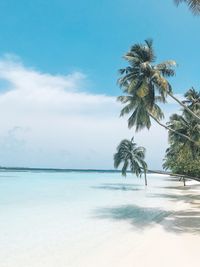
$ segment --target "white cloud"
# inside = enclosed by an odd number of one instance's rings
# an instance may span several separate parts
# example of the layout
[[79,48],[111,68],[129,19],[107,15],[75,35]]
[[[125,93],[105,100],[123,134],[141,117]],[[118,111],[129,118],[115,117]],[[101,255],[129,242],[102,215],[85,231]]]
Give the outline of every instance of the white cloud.
[[[3,90],[0,96],[0,111],[1,117],[0,121],[1,125],[0,130],[0,165],[19,166],[52,167],[73,168],[113,168],[112,156],[115,151],[116,146],[122,138],[128,138],[134,135],[134,131],[127,129],[126,119],[119,119],[120,106],[116,101],[115,97],[87,93],[87,77],[83,73],[77,72],[67,75],[56,75],[40,72],[31,68],[25,67],[20,60],[10,56],[6,56],[0,60],[0,81],[6,81],[7,87],[7,91]],[[167,143],[167,133],[163,130],[154,125],[150,131],[144,131],[136,135],[136,142],[147,147],[147,158],[151,168],[160,168],[162,160]]]

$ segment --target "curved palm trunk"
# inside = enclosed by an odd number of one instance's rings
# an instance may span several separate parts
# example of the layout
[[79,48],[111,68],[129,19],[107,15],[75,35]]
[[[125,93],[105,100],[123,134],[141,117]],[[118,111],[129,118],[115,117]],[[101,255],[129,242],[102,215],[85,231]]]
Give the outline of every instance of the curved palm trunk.
[[181,133],[180,133],[173,129],[162,123],[150,113],[149,112],[149,116],[161,126],[167,130],[168,130],[188,140],[196,145],[198,145],[196,142],[189,137]]
[[144,171],[145,181],[145,186],[147,186],[147,178],[146,171]]
[[200,117],[194,113],[191,109],[186,106],[188,105],[183,104],[179,99],[175,97],[172,93],[168,92],[168,95],[181,105],[184,109],[188,111],[188,113],[189,113],[194,117],[196,117],[194,118],[200,122]]

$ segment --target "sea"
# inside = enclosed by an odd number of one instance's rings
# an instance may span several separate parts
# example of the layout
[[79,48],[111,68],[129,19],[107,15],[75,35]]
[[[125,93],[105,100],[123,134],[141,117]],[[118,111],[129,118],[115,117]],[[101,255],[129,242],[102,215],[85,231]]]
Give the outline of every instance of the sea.
[[126,178],[115,172],[89,171],[68,171],[64,172],[52,171],[0,170],[0,267],[82,267],[92,266],[86,260],[91,254],[106,248],[111,240],[115,243],[120,241],[122,235],[131,231],[140,234],[147,229],[159,223],[162,219],[170,214],[170,205],[164,196],[167,189],[172,183],[172,178],[166,175],[156,174],[147,174],[148,186],[145,187],[143,178],[138,178],[134,175],[129,174]]

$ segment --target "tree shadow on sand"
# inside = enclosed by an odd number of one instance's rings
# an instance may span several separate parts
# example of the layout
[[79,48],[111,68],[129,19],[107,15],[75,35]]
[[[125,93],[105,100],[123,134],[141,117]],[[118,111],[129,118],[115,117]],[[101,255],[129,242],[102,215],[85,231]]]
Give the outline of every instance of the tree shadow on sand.
[[123,206],[119,206],[107,208],[100,208],[95,210],[95,217],[97,218],[104,219],[108,219],[120,221],[123,220],[128,222],[139,230],[143,230],[147,227],[151,227],[153,224],[158,223],[164,219],[162,218],[164,218],[170,215],[170,212],[163,210],[155,208],[147,208],[141,207],[134,205],[121,205]]
[[178,234],[187,233],[200,234],[200,195],[192,194],[193,193],[184,195],[171,192],[173,193],[166,194],[168,193],[159,194],[149,194],[148,198],[149,197],[157,198],[161,199],[163,198],[168,200],[174,202],[180,201],[184,203],[190,203],[192,206],[185,210],[174,211],[172,210],[170,211],[154,207],[143,207],[135,205],[124,205],[120,206],[99,208],[94,211],[94,217],[101,219],[106,219],[118,221],[126,221],[130,223],[135,229],[140,230],[151,227],[157,224],[162,226],[166,231],[170,232],[174,232]]
[[[180,206],[180,210],[167,210],[157,207],[145,207],[134,205],[125,205],[109,207],[104,207],[96,209],[93,214],[95,218],[118,221],[127,221],[136,229],[141,231],[154,226],[155,225],[161,225],[167,232],[174,232],[178,234],[187,233],[200,234],[200,194],[198,194],[200,187],[199,185],[186,186],[184,187],[182,183],[177,183],[179,179],[170,177],[171,180],[175,181],[175,184],[170,186],[166,184],[162,186],[154,186],[154,189],[152,193],[147,191],[146,195],[148,203],[151,203],[151,199],[158,199],[158,201],[168,201],[179,208],[179,205],[186,204],[185,208]],[[134,191],[143,190],[143,185],[137,184],[115,183],[105,183],[98,186],[92,187],[96,189],[124,191]],[[168,177],[165,181],[169,181]]]
[[178,233],[188,233],[199,234],[200,232],[200,214],[199,209],[197,210],[192,210],[194,211],[189,210],[177,212],[174,213],[171,221],[165,224],[164,225],[165,229],[169,231],[172,231]]
[[117,183],[111,184],[113,183],[105,183],[103,184],[102,184],[98,186],[93,186],[90,188],[97,189],[109,190],[120,191],[140,191],[141,189],[137,187],[140,187],[140,185],[136,184],[129,184]]
[[[195,208],[195,206],[199,206],[200,208],[200,195],[193,193],[195,194],[190,193],[190,191],[187,191],[184,189],[185,192],[183,192],[183,190],[179,189],[180,190],[175,192],[169,193],[160,193],[148,194],[148,197],[153,198],[162,198],[166,199],[175,203],[177,203],[177,201],[182,201],[182,202],[191,204],[191,208]],[[181,193],[182,190],[183,193]]]

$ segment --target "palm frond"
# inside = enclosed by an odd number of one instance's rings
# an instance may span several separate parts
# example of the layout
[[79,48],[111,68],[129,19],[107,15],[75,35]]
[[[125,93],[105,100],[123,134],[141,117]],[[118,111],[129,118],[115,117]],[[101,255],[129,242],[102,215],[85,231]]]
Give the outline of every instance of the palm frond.
[[126,139],[122,140],[118,146],[117,147],[117,151],[114,155],[114,168],[118,168],[120,164],[124,164],[122,166],[122,170],[121,170],[123,177],[124,175],[125,177],[129,167],[131,172],[136,174],[136,176],[141,176],[143,172],[146,173],[147,168],[147,164],[144,160],[145,156],[145,148],[140,146],[137,146],[134,142],[134,137],[130,140]]
[[192,12],[194,15],[199,15],[200,13],[200,0],[174,0],[175,4],[178,5],[182,3],[186,3],[187,4],[189,8]]

